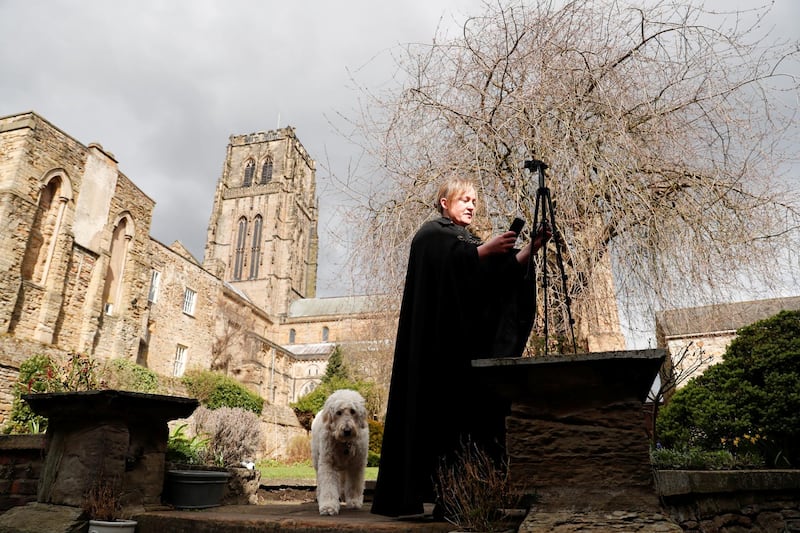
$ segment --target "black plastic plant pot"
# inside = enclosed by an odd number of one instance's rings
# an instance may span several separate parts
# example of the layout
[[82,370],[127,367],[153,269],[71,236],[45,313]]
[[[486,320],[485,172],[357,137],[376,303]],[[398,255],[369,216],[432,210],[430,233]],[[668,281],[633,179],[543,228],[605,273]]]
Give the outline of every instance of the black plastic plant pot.
[[230,475],[228,471],[194,470],[167,470],[164,499],[177,509],[199,509],[219,506]]

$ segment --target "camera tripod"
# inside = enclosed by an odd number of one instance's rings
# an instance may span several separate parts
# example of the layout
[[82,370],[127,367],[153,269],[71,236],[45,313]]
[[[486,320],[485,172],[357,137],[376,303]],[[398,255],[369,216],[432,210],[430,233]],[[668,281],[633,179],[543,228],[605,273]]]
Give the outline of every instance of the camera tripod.
[[[540,230],[549,226],[554,244],[556,263],[560,273],[562,288],[564,295],[564,305],[566,312],[567,323],[572,342],[573,353],[577,353],[577,347],[573,328],[574,322],[571,310],[571,298],[569,294],[562,252],[565,247],[565,242],[555,223],[554,208],[549,189],[545,184],[545,171],[549,166],[542,161],[533,159],[525,161],[524,168],[528,169],[532,175],[535,171],[538,175],[538,184],[533,221],[534,227],[531,232],[531,243]],[[545,241],[540,248],[541,255],[544,339],[544,355],[548,355],[549,343],[549,279],[547,255],[547,246]],[[531,251],[526,278],[533,281],[534,319],[538,308],[536,301],[536,268],[535,253]]]

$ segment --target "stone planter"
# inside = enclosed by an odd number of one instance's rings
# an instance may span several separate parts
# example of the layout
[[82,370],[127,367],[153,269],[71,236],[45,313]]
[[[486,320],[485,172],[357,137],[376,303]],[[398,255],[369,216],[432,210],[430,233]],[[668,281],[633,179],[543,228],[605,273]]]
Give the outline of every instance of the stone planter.
[[204,470],[169,470],[166,475],[164,495],[164,500],[179,509],[199,509],[219,506],[231,473],[226,471]]
[[134,533],[136,528],[137,522],[132,520],[116,520],[112,521],[94,520],[89,520],[89,526],[88,533]]
[[22,394],[33,412],[48,418],[46,438],[46,455],[38,487],[37,502],[80,507],[93,481],[102,476],[118,479],[121,484],[119,488],[124,497],[122,504],[125,510],[160,504],[164,484],[165,456],[169,432],[168,420],[189,417],[198,405],[197,399],[111,390],[94,390],[75,392]]
[[664,349],[656,349],[512,358],[472,360],[472,365],[489,388],[511,401],[511,407],[506,419],[506,449],[508,454],[510,483],[515,490],[527,494],[537,494],[537,512],[617,510],[659,512],[660,506],[655,490],[643,415],[643,404],[666,356]]

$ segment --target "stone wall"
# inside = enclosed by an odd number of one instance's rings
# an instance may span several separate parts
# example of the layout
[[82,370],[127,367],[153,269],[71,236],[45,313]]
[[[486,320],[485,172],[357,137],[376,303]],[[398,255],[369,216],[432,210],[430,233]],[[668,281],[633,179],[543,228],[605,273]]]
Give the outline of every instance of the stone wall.
[[[23,274],[25,263],[37,263],[39,256],[58,256],[68,253],[70,244],[66,230],[74,217],[75,204],[72,192],[79,187],[84,173],[85,147],[33,114],[25,114],[5,119],[0,126],[0,220],[4,229],[0,237],[0,331],[44,341],[45,329],[53,329],[52,315],[43,316],[37,303],[59,298],[59,288],[64,276],[64,263],[55,262],[49,266],[47,275],[40,271],[35,277]],[[60,183],[56,198],[51,199],[56,210],[61,212],[59,222],[61,229],[49,236],[48,231],[54,228],[49,225],[42,226],[38,248],[29,248],[31,231],[37,225],[40,193],[52,179]]]
[[[219,303],[222,297],[222,283],[199,265],[187,259],[174,250],[152,239],[149,244],[150,264],[148,271],[148,288],[153,271],[158,272],[160,279],[157,291],[153,291],[151,296],[145,299],[146,312],[143,319],[148,344],[141,351],[138,361],[160,375],[180,377],[186,370],[211,368]],[[183,310],[187,289],[194,292],[194,306],[190,313]],[[182,363],[176,362],[179,345],[184,348]]]
[[103,295],[103,306],[113,300],[113,308],[109,310],[101,308],[100,319],[97,329],[92,325],[90,329],[96,336],[92,352],[106,358],[108,353],[114,356],[136,360],[142,333],[142,319],[147,309],[147,300],[150,278],[150,221],[155,203],[141,192],[127,177],[120,173],[109,207],[108,231],[112,231],[124,220],[126,224],[124,235],[120,242],[109,244],[109,258],[102,263],[104,283],[97,286],[103,287],[110,282],[113,286],[114,281],[109,281],[108,265],[113,258],[115,246],[123,246],[126,251],[120,252],[124,262],[118,291],[115,296]]
[[281,459],[288,457],[288,451],[295,439],[308,437],[308,433],[301,426],[293,411],[287,407],[266,405],[261,415],[262,423],[262,429],[264,437],[262,453],[267,457]]
[[763,470],[759,471],[657,471],[655,476],[656,486],[664,509],[687,533],[718,533],[747,531],[753,533],[767,533],[800,531],[800,470]]
[[35,355],[49,355],[53,357],[65,357],[67,353],[55,346],[25,340],[6,335],[0,335],[0,428],[4,425],[10,413],[13,396],[13,389],[19,378],[19,365],[27,359]]
[[[147,291],[147,246],[154,202],[119,171],[113,155],[98,145],[84,146],[33,113],[2,119],[0,126],[0,142],[7,155],[0,163],[0,224],[14,231],[3,231],[0,243],[4,263],[0,271],[0,330],[22,339],[57,345],[66,350],[100,353],[107,357],[135,357],[139,342],[140,304]],[[112,238],[118,227],[120,232],[117,254],[121,259],[120,270],[112,283],[108,274],[115,243]]]
[[[284,343],[290,344],[290,330],[294,329],[294,344],[307,344],[324,342],[339,343],[349,343],[363,341],[394,340],[397,325],[395,313],[367,313],[344,315],[305,316],[300,319],[287,318],[281,325],[276,339]],[[323,331],[327,327],[327,340],[323,335]]]
[[665,340],[668,351],[674,356],[688,350],[687,354],[682,360],[674,361],[676,373],[687,377],[678,384],[680,388],[688,381],[689,377],[702,374],[709,366],[723,362],[723,355],[731,341],[735,338],[735,332],[716,332],[697,336],[693,336],[669,338]]
[[38,482],[41,475],[44,462],[44,435],[0,435],[0,514],[12,507],[26,504],[30,502],[36,501]]

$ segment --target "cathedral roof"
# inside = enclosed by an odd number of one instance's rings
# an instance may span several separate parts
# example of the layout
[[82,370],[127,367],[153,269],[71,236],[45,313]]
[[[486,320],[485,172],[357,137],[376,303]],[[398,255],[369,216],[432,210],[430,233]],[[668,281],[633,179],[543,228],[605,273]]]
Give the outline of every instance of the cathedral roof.
[[770,317],[784,310],[793,310],[800,309],[800,296],[712,305],[663,311],[656,314],[658,326],[666,337],[717,332],[732,332],[756,322]]
[[386,311],[381,304],[382,296],[370,295],[363,295],[361,296],[330,297],[328,298],[309,298],[294,301],[289,308],[288,317],[293,318],[316,316],[339,315],[343,315]]
[[294,344],[282,346],[296,356],[300,356],[306,358],[314,358],[327,359],[335,348],[335,343],[323,342],[325,343]]

